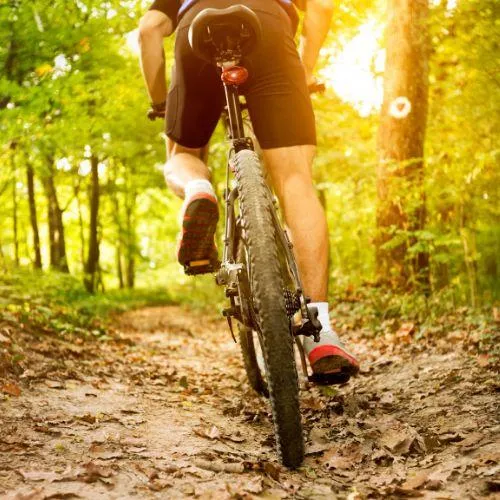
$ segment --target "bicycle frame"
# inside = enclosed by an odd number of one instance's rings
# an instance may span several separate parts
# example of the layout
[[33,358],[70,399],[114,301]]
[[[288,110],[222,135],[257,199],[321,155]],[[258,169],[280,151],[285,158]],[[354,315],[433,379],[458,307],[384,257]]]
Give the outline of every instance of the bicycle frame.
[[[226,187],[224,193],[225,215],[224,241],[222,263],[216,275],[216,283],[226,287],[226,296],[231,300],[231,306],[222,312],[227,319],[229,327],[234,338],[231,318],[233,317],[245,325],[257,331],[258,327],[253,310],[250,292],[249,278],[243,265],[236,262],[236,242],[238,237],[243,237],[238,233],[238,223],[235,211],[235,205],[238,198],[238,187],[230,189],[230,178],[232,170],[231,159],[234,154],[245,149],[254,151],[254,145],[251,138],[245,136],[243,123],[242,108],[239,95],[239,87],[249,75],[245,68],[234,66],[230,63],[219,63],[226,98],[225,121],[227,131],[232,144],[228,159],[226,170]],[[293,246],[286,231],[282,227],[276,210],[272,210],[272,217],[278,239],[293,282],[292,301],[298,301],[301,318],[300,322],[296,323],[291,322],[291,334],[312,336],[318,341],[321,325],[317,319],[317,312],[307,307],[308,300],[304,295],[299,273],[293,254]],[[273,198],[270,188],[269,197]],[[239,304],[234,300],[238,296]]]

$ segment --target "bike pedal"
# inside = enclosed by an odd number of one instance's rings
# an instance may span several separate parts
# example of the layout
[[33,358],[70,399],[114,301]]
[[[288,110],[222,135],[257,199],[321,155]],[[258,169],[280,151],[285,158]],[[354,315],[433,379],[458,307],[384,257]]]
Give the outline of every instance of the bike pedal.
[[315,373],[308,377],[309,381],[317,385],[335,385],[344,384],[348,382],[350,378],[351,374],[350,372],[342,369],[338,369],[340,370],[336,372],[326,373]]
[[217,271],[220,266],[220,261],[211,261],[209,258],[204,260],[190,261],[189,263],[184,265],[184,270],[186,275],[190,275],[190,276],[194,275],[207,274]]

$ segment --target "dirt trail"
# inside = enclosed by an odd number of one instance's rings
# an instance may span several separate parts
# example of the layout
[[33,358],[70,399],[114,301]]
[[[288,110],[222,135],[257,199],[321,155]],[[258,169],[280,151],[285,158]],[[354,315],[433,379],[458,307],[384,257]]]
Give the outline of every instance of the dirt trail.
[[350,340],[364,367],[361,375],[344,387],[332,389],[304,387],[300,396],[308,448],[306,461],[299,471],[289,472],[277,464],[267,402],[254,394],[246,383],[238,346],[233,343],[222,320],[203,317],[176,306],[138,310],[120,317],[117,335],[110,341],[80,345],[57,343],[42,339],[31,346],[35,356],[22,377],[21,394],[0,398],[0,498],[17,499],[75,498],[101,499],[150,498],[301,498],[348,499],[421,497],[430,498],[496,498],[500,487],[499,466],[498,378],[471,357],[457,350],[430,352],[417,344],[409,344],[400,349],[353,334]]

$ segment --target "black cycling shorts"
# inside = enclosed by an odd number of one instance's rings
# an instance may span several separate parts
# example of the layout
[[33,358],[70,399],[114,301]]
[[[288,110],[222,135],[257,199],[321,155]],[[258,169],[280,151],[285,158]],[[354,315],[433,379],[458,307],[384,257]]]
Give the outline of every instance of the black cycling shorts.
[[[262,43],[240,63],[249,70],[249,78],[239,91],[245,96],[256,137],[263,149],[301,145],[316,145],[315,121],[303,67],[299,58],[294,41],[291,20],[278,2],[266,0],[240,0],[257,14],[261,22],[263,30]],[[217,68],[195,56],[188,42],[188,32],[191,21],[203,9],[209,7],[224,8],[235,4],[233,0],[200,0],[182,17],[177,28],[175,47],[175,64],[167,99],[166,122],[166,135],[180,145],[191,148],[201,148],[207,144],[219,120],[225,101],[223,88]]]

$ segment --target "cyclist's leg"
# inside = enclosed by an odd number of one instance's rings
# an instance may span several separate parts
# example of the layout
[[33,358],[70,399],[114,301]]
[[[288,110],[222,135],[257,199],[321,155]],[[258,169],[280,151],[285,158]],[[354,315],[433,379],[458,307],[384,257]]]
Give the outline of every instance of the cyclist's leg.
[[312,172],[312,164],[316,147],[310,145],[288,147],[263,150],[266,167],[281,205],[287,225],[294,243],[295,254],[300,271],[305,293],[315,302],[327,302],[328,268],[328,229],[324,211],[320,203],[313,185]]
[[207,144],[216,126],[223,106],[224,96],[221,82],[215,67],[196,58],[189,45],[188,32],[194,9],[180,21],[177,30],[175,49],[175,65],[167,98],[166,119],[167,151],[168,158],[164,171],[167,184],[176,194],[184,199],[181,214],[181,228],[178,252],[178,260],[185,268],[187,272],[207,272],[210,267],[207,262],[213,265],[217,259],[217,252],[214,241],[216,226],[219,217],[217,202],[206,163]]
[[[312,180],[312,164],[315,146],[303,145],[263,150],[267,170],[283,211],[286,223],[290,231],[295,255],[303,283],[304,292],[312,299],[312,303],[318,307],[319,317],[323,327],[320,342],[316,343],[310,338],[304,338],[304,345],[315,373],[336,372],[344,368],[355,373],[359,367],[357,361],[347,350],[330,326],[327,301],[328,275],[328,255],[329,243],[326,216],[317,196]],[[340,381],[346,381],[343,377]]]
[[325,214],[319,202],[313,184],[311,171],[316,141],[314,116],[303,67],[297,53],[288,19],[277,2],[266,3],[265,11],[261,9],[262,3],[255,2],[255,9],[261,20],[264,31],[263,41],[257,50],[244,62],[250,73],[246,97],[255,132],[262,148],[269,172],[283,209],[286,222],[290,229],[296,255],[306,294],[310,295],[319,313],[319,318],[323,326],[320,343],[316,344],[309,338],[304,338],[304,345],[315,373],[332,373],[345,368],[351,373],[357,371],[358,365],[354,357],[348,353],[331,327],[329,319],[327,297],[328,269],[328,238]]
[[180,264],[189,268],[204,266],[217,261],[217,250],[215,245],[214,238],[218,216],[218,209],[217,200],[211,184],[209,170],[203,160],[206,156],[206,148],[188,148],[180,145],[171,139],[167,139],[167,147],[168,159],[165,166],[164,173],[167,184],[179,197],[184,198],[180,216],[181,229],[177,257]]
[[206,163],[208,150],[208,146],[201,148],[188,148],[180,145],[173,140],[167,137],[166,141],[167,159],[164,170],[165,179],[170,189],[178,196],[182,198],[186,197],[186,187],[189,182],[196,180],[203,180],[210,181],[211,175]]

